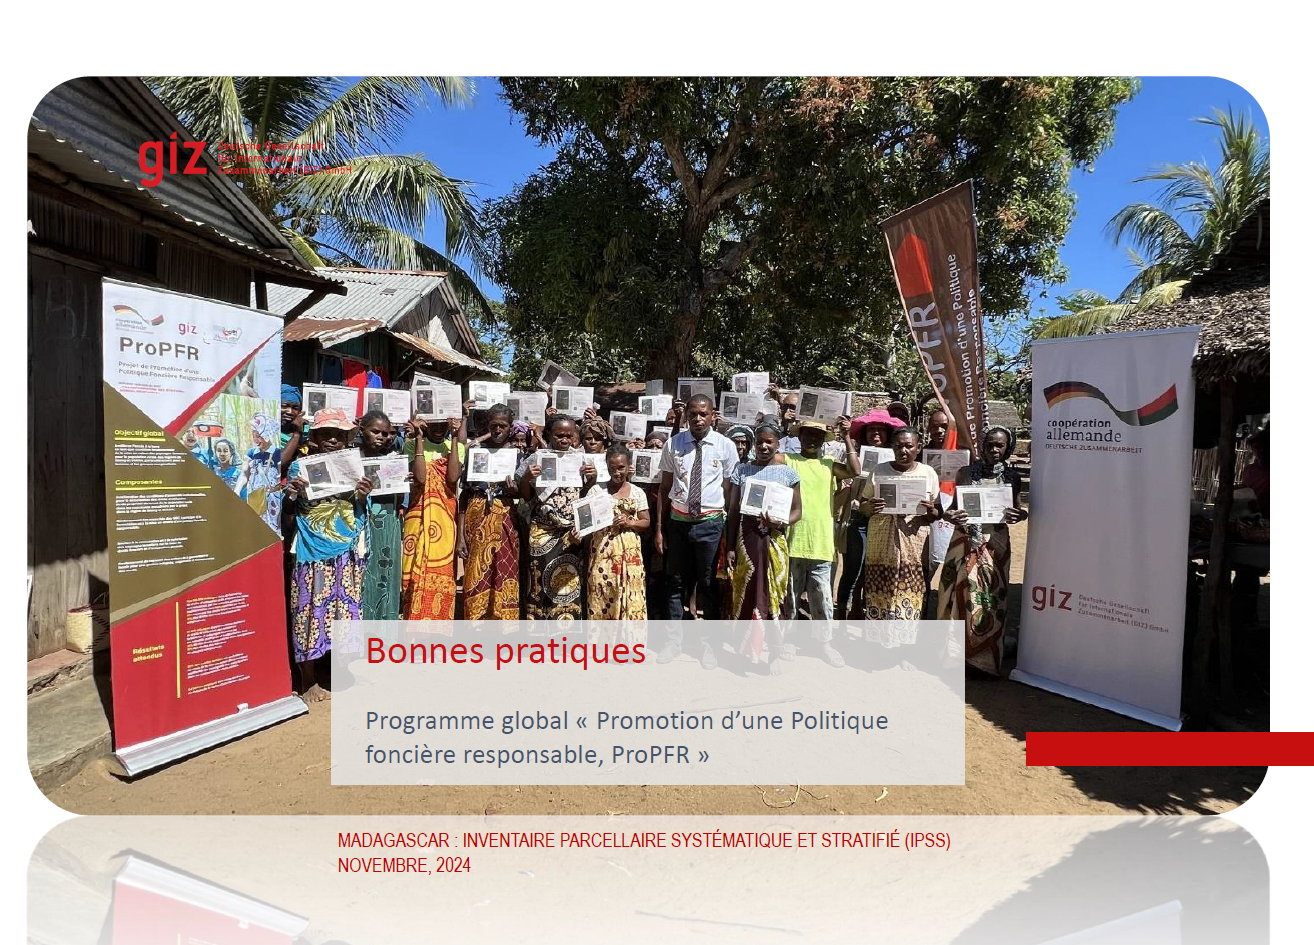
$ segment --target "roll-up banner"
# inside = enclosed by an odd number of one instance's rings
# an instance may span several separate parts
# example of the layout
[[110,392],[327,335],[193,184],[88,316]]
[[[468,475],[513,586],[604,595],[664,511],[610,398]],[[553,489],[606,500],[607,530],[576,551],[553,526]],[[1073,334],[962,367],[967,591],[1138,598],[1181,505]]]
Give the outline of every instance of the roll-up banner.
[[103,383],[114,737],[116,757],[127,773],[132,775],[307,711],[292,691],[283,590],[279,422],[282,319],[248,308],[106,279],[103,283]]
[[971,181],[967,181],[881,222],[908,323],[925,369],[943,408],[953,419],[946,445],[948,449],[969,449],[975,457],[986,420],[986,369],[978,271],[974,201]]
[[1187,328],[1033,342],[1032,473],[1018,663],[1011,678],[1172,730],[1179,730],[1191,490],[1194,384],[1191,371],[1199,329]]

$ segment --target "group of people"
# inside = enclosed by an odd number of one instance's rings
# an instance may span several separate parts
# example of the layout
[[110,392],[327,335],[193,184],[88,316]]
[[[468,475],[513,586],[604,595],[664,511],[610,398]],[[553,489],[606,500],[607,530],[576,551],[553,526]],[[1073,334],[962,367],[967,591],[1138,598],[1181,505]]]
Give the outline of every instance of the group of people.
[[[712,398],[700,394],[673,405],[664,430],[626,443],[593,408],[579,421],[549,409],[543,427],[520,422],[504,404],[476,412],[469,401],[459,422],[411,419],[400,431],[379,411],[354,419],[334,408],[303,416],[298,390],[284,386],[279,454],[285,477],[283,510],[292,644],[307,699],[324,698],[314,666],[334,645],[356,653],[364,641],[333,638],[333,620],[591,620],[621,642],[642,643],[646,618],[672,620],[655,660],[667,664],[684,651],[684,619],[737,620],[741,638],[729,642],[739,657],[776,675],[797,654],[784,629],[807,611],[817,655],[832,666],[844,666],[835,615],[885,622],[873,640],[888,647],[917,645],[914,620],[930,617],[966,622],[966,639],[936,641],[937,649],[961,647],[969,663],[999,673],[1009,573],[1008,525],[1026,518],[1018,500],[1019,480],[1008,464],[1014,434],[998,426],[985,432],[977,460],[959,471],[957,484],[1010,484],[1015,494],[1004,524],[976,526],[954,505],[952,487],[919,459],[924,448],[942,449],[950,421],[941,410],[930,414],[926,437],[887,410],[836,419],[833,432],[821,421],[797,418],[797,394],[783,394],[774,385],[766,392],[777,408],[754,427],[720,424]],[[299,457],[358,446],[363,457],[406,456],[410,469],[410,495],[371,496],[372,480],[363,477],[350,493],[310,500]],[[516,451],[516,473],[500,482],[475,481],[466,475],[468,447]],[[741,495],[755,482],[777,483],[792,492],[788,517],[740,513]],[[539,451],[601,455],[581,465],[581,486],[542,485]],[[926,493],[915,514],[888,514],[873,477],[910,477]],[[612,523],[583,536],[576,528],[573,503],[604,492],[612,500]],[[661,450],[658,483],[634,483],[631,449]],[[953,530],[940,572],[938,609],[929,604],[937,561],[929,536],[934,523]],[[702,623],[696,653],[704,669],[714,669],[725,648]],[[864,476],[860,459],[862,445],[886,447],[894,457]],[[843,459],[822,447],[834,435],[843,446]],[[835,564],[842,568],[836,601],[831,595]]]

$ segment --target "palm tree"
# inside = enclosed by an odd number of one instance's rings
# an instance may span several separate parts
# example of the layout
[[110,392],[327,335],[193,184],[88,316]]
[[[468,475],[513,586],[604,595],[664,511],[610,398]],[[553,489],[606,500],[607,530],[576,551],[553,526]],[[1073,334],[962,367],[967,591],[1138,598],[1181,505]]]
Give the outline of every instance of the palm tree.
[[[1106,230],[1116,244],[1127,238],[1134,245],[1127,251],[1138,272],[1115,302],[1089,290],[1080,290],[1067,297],[1071,314],[1054,319],[1039,334],[1042,338],[1089,334],[1133,312],[1176,301],[1191,278],[1207,269],[1214,257],[1226,248],[1243,223],[1269,198],[1269,148],[1248,116],[1235,115],[1230,109],[1226,112],[1216,109],[1213,116],[1194,119],[1219,129],[1220,164],[1215,170],[1198,161],[1166,166],[1160,171],[1135,180],[1164,182],[1156,204],[1136,203],[1123,208],[1110,221]],[[1195,221],[1194,233],[1181,220]]]
[[[459,254],[472,260],[472,272],[482,275],[486,256],[484,231],[467,181],[450,178],[424,156],[387,153],[400,139],[408,119],[434,96],[445,105],[463,105],[472,99],[472,85],[463,77],[366,77],[354,82],[332,77],[220,77],[146,77],[158,97],[225,163],[241,172],[235,178],[251,200],[279,229],[309,266],[342,265],[372,268],[447,270],[456,290],[487,310],[487,302],[471,274],[453,260]],[[445,252],[440,252],[419,240],[426,222],[436,209],[445,221]],[[350,168],[349,172],[304,173],[298,168]],[[217,151],[219,142],[241,149]]]

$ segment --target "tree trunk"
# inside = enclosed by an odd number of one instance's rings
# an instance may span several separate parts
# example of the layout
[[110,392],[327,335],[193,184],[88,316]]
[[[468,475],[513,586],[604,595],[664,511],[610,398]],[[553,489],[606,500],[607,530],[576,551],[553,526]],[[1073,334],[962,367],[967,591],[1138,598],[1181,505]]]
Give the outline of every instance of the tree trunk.
[[668,382],[670,392],[674,394],[674,383],[678,376],[690,376],[694,346],[702,315],[705,299],[700,267],[691,267],[677,290],[677,303],[667,347],[650,351],[647,378],[652,379],[660,378]]

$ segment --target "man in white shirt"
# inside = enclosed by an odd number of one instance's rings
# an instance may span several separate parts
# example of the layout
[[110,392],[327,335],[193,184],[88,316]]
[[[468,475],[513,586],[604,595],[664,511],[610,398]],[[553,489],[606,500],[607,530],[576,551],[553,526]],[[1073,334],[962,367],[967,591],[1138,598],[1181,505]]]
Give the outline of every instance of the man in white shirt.
[[[729,478],[739,458],[733,442],[713,429],[714,406],[710,397],[695,394],[686,405],[687,429],[672,436],[664,446],[659,465],[662,476],[657,495],[659,527],[655,537],[657,553],[664,553],[669,595],[669,620],[684,620],[686,599],[696,586],[698,600],[708,620],[720,619],[720,597],[716,574],[717,557],[724,528]],[[656,662],[669,663],[682,651],[683,628],[676,622]],[[710,670],[717,665],[715,652],[705,632],[701,637],[702,647],[701,666]]]

